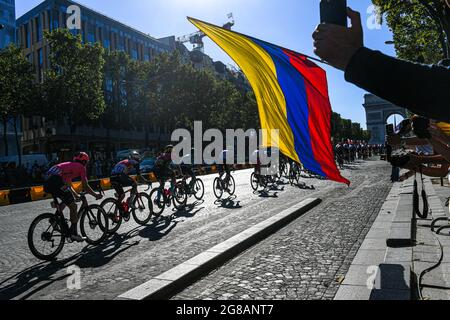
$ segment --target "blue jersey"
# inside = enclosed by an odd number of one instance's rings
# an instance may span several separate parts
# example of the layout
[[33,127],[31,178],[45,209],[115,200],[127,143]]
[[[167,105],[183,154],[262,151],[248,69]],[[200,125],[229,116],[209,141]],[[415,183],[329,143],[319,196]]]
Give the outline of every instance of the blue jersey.
[[120,175],[124,174],[129,175],[133,169],[135,170],[138,175],[140,173],[140,169],[139,162],[129,159],[127,159],[120,162],[114,167],[112,171],[112,175]]

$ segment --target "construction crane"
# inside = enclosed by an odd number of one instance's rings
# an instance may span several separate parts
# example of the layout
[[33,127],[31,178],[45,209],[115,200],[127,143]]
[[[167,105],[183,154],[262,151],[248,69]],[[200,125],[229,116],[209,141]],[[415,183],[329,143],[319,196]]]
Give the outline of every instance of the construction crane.
[[[204,45],[203,38],[207,36],[201,31],[197,32],[183,36],[177,38],[177,41],[181,43],[189,43],[193,45],[193,50],[196,51],[204,52]],[[235,24],[233,13],[231,13],[227,15],[227,16],[229,20],[226,24],[223,25],[223,28],[230,30]]]

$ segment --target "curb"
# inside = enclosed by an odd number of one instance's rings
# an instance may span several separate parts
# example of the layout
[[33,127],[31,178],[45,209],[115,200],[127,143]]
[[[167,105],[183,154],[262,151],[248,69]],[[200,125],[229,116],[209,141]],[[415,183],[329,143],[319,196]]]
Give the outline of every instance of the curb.
[[[51,196],[45,193],[43,186],[34,186],[32,187],[17,189],[10,189],[0,190],[0,207],[4,206],[27,203],[51,199]],[[104,191],[111,190],[111,183],[109,178],[105,178],[103,179],[93,180],[89,181],[90,185],[95,189],[97,189],[101,186]],[[201,172],[196,176],[201,176],[218,173],[216,165],[211,167],[204,167],[198,170]],[[236,165],[236,170],[244,170],[253,168],[253,165]],[[143,174],[144,177],[150,179],[154,183],[158,182],[153,173],[148,174]],[[72,185],[76,191],[81,191],[81,182],[74,182]],[[135,180],[137,176],[130,176]]]
[[307,199],[289,209],[284,211],[229,239],[191,259],[160,275],[153,278],[149,281],[123,294],[116,298],[118,300],[159,300],[168,299],[175,294],[195,282],[198,278],[219,267],[226,262],[285,226],[321,203],[320,199],[315,198],[313,199]]

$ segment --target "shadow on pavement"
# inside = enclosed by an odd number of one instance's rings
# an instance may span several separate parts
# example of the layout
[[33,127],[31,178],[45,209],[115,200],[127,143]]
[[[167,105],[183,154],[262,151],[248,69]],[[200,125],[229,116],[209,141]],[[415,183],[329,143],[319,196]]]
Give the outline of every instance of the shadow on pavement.
[[146,227],[140,231],[138,235],[142,238],[147,239],[152,242],[160,240],[169,234],[176,227],[179,222],[174,220],[174,215],[170,216],[162,216],[154,220],[152,225]]
[[278,192],[272,193],[274,194],[269,193],[269,191],[265,190],[259,192],[255,192],[256,195],[257,193],[259,197],[262,198],[278,198]]
[[220,208],[231,209],[239,209],[243,207],[240,205],[240,201],[234,201],[238,198],[235,196],[230,196],[229,198],[216,200],[214,204],[220,207]]
[[294,187],[296,187],[303,190],[316,190],[314,186],[315,185],[311,185],[309,186],[305,183],[297,183],[299,184],[294,184]]
[[[376,281],[376,289],[372,290],[369,300],[410,300],[411,291],[409,283],[410,281],[409,277],[409,273],[405,273],[405,269],[402,265],[392,264],[381,264],[379,267],[379,274]],[[409,279],[405,279],[406,276]]]
[[[3,300],[16,298],[20,296],[19,300],[27,299],[56,282],[61,281],[70,276],[71,274],[56,275],[57,273],[70,266],[75,265],[81,269],[88,268],[97,268],[107,264],[120,254],[139,244],[141,241],[127,242],[139,235],[136,228],[125,234],[121,235],[115,234],[105,241],[102,245],[94,247],[90,246],[86,246],[78,253],[69,258],[61,260],[56,260],[52,262],[41,262],[31,267],[27,268],[4,280],[0,284],[0,299]],[[5,283],[12,282],[8,284]]]
[[198,207],[205,203],[205,202],[206,201],[202,200],[200,201],[195,201],[195,202],[191,204],[187,204],[183,210],[174,211],[173,215],[171,216],[174,218],[183,218],[181,217],[188,218],[192,218],[201,211],[205,209],[205,207]]

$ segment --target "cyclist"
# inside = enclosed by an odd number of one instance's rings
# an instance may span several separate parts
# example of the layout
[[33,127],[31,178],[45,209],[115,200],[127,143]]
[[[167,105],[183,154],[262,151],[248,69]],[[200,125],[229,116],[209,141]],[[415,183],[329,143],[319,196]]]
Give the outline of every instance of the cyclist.
[[102,198],[101,193],[95,193],[88,183],[86,167],[90,159],[88,154],[84,152],[76,154],[72,162],[68,162],[55,165],[47,172],[44,185],[44,191],[50,194],[55,198],[61,199],[63,204],[69,208],[70,212],[70,219],[71,223],[70,230],[70,237],[72,241],[81,242],[85,241],[85,238],[79,236],[77,231],[78,217],[78,208],[75,200],[80,198],[80,195],[72,188],[72,181],[77,178],[81,178],[83,189],[98,200]]
[[[223,184],[222,187],[225,191],[230,192],[228,185],[231,178],[231,172],[229,164],[227,162],[227,155],[231,152],[228,150],[223,150],[221,153],[221,157],[223,164],[219,165],[218,166],[219,177],[222,182],[223,180]],[[228,186],[225,189],[224,186]],[[222,177],[225,175],[225,178]]]
[[[129,200],[128,207],[132,207],[134,203],[134,200],[138,192],[138,183],[129,176],[133,170],[138,176],[142,180],[149,185],[151,183],[141,175],[140,168],[140,164],[142,160],[141,156],[138,151],[133,151],[129,156],[129,158],[119,162],[113,168],[111,174],[111,183],[113,187],[118,195],[118,202],[121,204],[125,197],[124,187],[132,187],[131,194]],[[119,217],[116,217],[117,220]]]
[[255,150],[253,154],[253,157],[256,157],[256,163],[254,167],[254,172],[258,177],[261,176],[261,165],[260,152],[259,150]]
[[[176,183],[176,177],[175,172],[171,169],[172,163],[172,152],[174,147],[173,145],[169,145],[164,148],[162,153],[158,156],[155,164],[154,173],[162,189],[164,189],[165,182],[169,179],[171,180],[171,192],[174,192]],[[160,191],[156,200],[159,202],[161,195]]]
[[190,178],[189,188],[192,189],[195,185],[197,178],[195,173],[193,169],[194,165],[194,161],[193,158],[195,153],[195,149],[192,149],[190,154],[184,156],[181,160],[180,166],[181,174],[188,179]]

